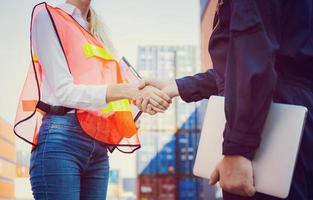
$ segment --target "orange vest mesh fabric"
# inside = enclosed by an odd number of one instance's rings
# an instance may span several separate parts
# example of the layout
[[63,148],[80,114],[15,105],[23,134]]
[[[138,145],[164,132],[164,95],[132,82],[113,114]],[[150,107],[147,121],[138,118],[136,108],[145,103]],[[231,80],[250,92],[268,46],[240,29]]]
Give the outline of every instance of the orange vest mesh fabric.
[[[40,12],[47,10],[51,19],[65,56],[72,76],[75,84],[97,85],[106,84],[123,83],[126,79],[122,75],[119,63],[113,59],[106,59],[96,56],[87,57],[82,48],[87,44],[105,49],[104,45],[100,42],[91,34],[77,23],[72,17],[60,9],[52,7],[45,3],[41,3],[34,7],[32,15],[32,22]],[[130,153],[140,148],[140,143],[137,134],[137,129],[133,119],[132,112],[123,110],[105,113],[100,109],[96,111],[86,110],[80,110],[76,109],[76,117],[83,131],[88,135],[98,141],[108,146],[111,151],[116,148],[123,152]],[[42,113],[36,107],[41,95],[42,71],[43,66],[40,63],[32,47],[31,46],[32,63],[29,69],[20,98],[15,121],[14,130],[15,134],[22,139],[31,144],[35,147],[37,143],[37,137],[42,119]]]

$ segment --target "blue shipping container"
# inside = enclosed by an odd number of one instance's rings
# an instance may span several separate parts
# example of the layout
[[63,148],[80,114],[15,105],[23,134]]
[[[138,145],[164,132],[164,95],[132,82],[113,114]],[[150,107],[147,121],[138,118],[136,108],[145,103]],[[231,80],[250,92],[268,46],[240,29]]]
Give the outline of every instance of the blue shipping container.
[[144,175],[155,175],[157,172],[157,138],[158,132],[148,131],[143,131],[145,132],[140,132],[140,139],[142,147],[138,150],[137,155],[137,174]]
[[158,150],[159,150],[157,154],[157,170],[158,174],[165,175],[171,174],[175,174],[176,170],[176,136],[174,133],[170,132],[159,132],[158,139]]
[[215,192],[216,190],[215,186],[209,186],[208,182],[209,181],[204,179],[192,176],[188,177],[187,177],[179,179],[179,200],[216,200]]
[[182,200],[199,200],[198,193],[199,195],[199,188],[198,179],[193,177],[189,177],[191,178],[183,178],[179,180],[179,199]]
[[197,130],[201,130],[202,128],[203,120],[206,112],[207,104],[207,100],[202,100],[202,101],[195,103],[197,104],[196,109],[197,116],[196,121],[196,128]]
[[194,109],[190,114],[186,120],[186,121],[182,123],[182,125],[178,128],[181,130],[185,132],[189,132],[195,130],[197,130],[199,125],[196,123],[199,121],[198,118],[198,113],[196,109]]
[[177,134],[178,142],[178,150],[177,154],[178,158],[178,171],[180,174],[187,175],[192,175],[192,172],[197,149],[199,140],[200,133],[193,131],[195,132],[187,133],[181,133]]

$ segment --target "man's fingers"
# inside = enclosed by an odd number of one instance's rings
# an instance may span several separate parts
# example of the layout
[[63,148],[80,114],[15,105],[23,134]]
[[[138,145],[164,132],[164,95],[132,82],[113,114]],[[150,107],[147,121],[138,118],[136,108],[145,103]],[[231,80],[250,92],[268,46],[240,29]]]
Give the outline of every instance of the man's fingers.
[[165,93],[160,90],[156,89],[153,91],[160,97],[164,100],[165,100],[164,105],[165,106],[170,105],[168,104],[172,102],[172,99],[169,97],[171,96],[169,96]]
[[165,110],[169,107],[171,100],[171,98],[163,92],[158,89],[151,86],[147,86],[143,89],[143,97],[146,97],[150,99],[153,106],[163,110]]
[[[152,110],[153,110],[160,113],[164,113],[164,110],[159,108],[155,106],[151,103],[152,104],[149,104]],[[151,102],[151,101],[150,100],[150,102]]]
[[159,107],[158,108],[166,110],[169,105],[169,103],[167,102],[155,93],[153,92],[152,96],[151,94],[151,99],[152,99],[159,105],[153,105],[155,106]]
[[245,190],[246,195],[250,197],[254,196],[256,192],[255,187],[251,185],[248,185]]
[[169,108],[169,106],[172,101],[170,97],[166,94],[160,90],[156,88],[152,88],[152,91],[154,95],[153,96],[154,100],[155,100],[161,105],[167,108],[168,106]]
[[164,107],[164,106],[160,104],[160,100],[155,100],[158,99],[154,96],[150,98],[150,102],[152,105],[152,106],[157,108],[163,111],[164,111],[168,108],[166,107]]
[[255,195],[256,191],[254,186],[246,181],[241,181],[241,182],[237,180],[231,183],[229,179],[225,179],[227,180],[222,180],[221,179],[220,184],[223,190],[228,192],[231,193],[238,195],[247,197],[251,197]]
[[148,104],[147,109],[147,113],[151,115],[155,115],[157,113],[154,109],[153,111],[151,104]]
[[148,103],[149,103],[149,99],[148,98],[144,98],[141,105],[143,113],[144,112],[146,112]]
[[137,87],[139,90],[143,89],[146,85],[145,81],[144,80],[140,80],[137,86]]
[[219,180],[219,174],[218,165],[212,173],[209,181],[210,186],[211,185],[215,185]]
[[241,186],[230,188],[226,188],[225,190],[231,193],[236,194],[241,196],[245,196],[250,197],[254,196],[256,191],[255,192],[255,188],[253,186],[247,185],[242,184]]
[[144,98],[140,97],[135,100],[135,104],[138,108],[138,109],[142,111],[142,103],[143,99]]

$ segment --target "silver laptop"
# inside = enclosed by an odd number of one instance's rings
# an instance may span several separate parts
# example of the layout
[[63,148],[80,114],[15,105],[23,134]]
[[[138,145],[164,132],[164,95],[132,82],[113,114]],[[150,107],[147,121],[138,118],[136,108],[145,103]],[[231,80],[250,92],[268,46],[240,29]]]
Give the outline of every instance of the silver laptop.
[[[307,109],[302,106],[272,103],[265,124],[262,134],[262,140],[252,163],[253,165],[256,191],[262,193],[281,198],[285,198],[288,196],[294,169],[303,130]],[[224,97],[212,96],[208,101],[206,114],[203,122],[203,126],[194,167],[193,173],[197,176],[209,178],[219,161],[223,158],[222,153],[223,132],[225,124],[224,101]]]

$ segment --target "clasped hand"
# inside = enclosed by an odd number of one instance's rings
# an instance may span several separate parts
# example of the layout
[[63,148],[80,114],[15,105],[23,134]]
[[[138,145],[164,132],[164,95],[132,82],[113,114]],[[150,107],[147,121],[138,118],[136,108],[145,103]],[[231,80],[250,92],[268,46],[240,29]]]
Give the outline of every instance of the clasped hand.
[[172,102],[172,98],[177,95],[173,95],[169,89],[172,84],[168,81],[152,80],[141,81],[139,88],[138,86],[139,92],[138,96],[134,99],[134,103],[138,108],[140,110],[151,115],[153,115],[157,113],[162,113],[166,111],[169,107]]

